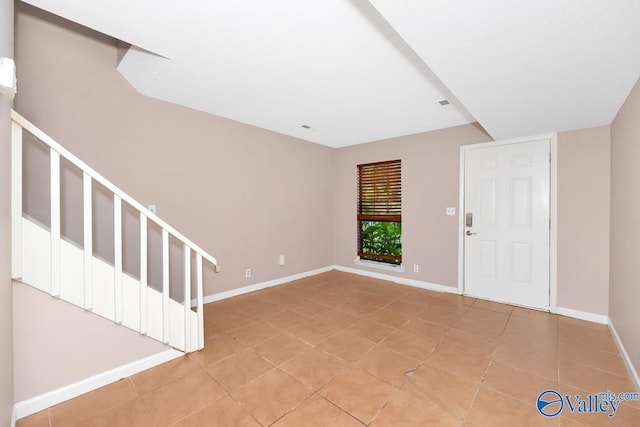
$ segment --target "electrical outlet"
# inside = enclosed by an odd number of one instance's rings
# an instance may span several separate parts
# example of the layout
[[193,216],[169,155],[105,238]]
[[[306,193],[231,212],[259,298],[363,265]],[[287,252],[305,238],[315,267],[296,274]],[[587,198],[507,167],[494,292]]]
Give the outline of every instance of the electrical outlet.
[[417,265],[413,265],[413,269],[414,273],[418,273],[419,271],[419,265],[415,264]]
[[446,215],[449,216],[455,216],[456,208],[454,207],[447,207],[446,210]]
[[245,276],[246,278],[250,278],[252,273],[251,272],[251,268],[250,270],[249,268],[245,270]]
[[148,209],[151,213],[156,214],[156,205],[150,204],[152,205],[148,205]]

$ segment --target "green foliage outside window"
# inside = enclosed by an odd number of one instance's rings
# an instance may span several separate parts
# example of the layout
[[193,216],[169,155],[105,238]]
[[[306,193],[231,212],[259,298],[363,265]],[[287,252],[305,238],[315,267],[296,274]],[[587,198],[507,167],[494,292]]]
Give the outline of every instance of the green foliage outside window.
[[402,248],[401,241],[401,222],[383,221],[360,221],[361,245],[360,257],[363,259],[372,260],[397,265],[401,263]]

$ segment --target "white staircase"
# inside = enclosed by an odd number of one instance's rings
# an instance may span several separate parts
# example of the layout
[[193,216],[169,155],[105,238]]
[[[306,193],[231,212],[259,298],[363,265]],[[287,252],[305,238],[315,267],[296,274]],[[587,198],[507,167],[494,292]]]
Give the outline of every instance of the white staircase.
[[[191,352],[204,348],[203,311],[203,270],[208,262],[215,269],[218,261],[77,158],[13,110],[12,115],[12,267],[13,278],[185,352]],[[73,176],[77,176],[77,185],[73,185]],[[192,308],[193,296],[198,303]]]

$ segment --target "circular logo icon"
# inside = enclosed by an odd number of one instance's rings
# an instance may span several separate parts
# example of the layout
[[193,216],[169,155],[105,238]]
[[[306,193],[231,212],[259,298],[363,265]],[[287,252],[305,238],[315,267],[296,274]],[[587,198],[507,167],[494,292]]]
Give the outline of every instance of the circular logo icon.
[[546,417],[554,417],[558,415],[563,409],[564,403],[561,395],[555,390],[550,389],[544,391],[538,396],[536,404],[537,409],[540,414]]

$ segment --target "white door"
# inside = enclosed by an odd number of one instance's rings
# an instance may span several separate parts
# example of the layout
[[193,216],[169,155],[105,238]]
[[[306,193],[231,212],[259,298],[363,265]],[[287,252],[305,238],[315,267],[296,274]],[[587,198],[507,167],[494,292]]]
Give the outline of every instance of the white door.
[[471,296],[525,306],[549,309],[549,294],[550,214],[550,145],[548,139],[536,141],[466,149],[464,155],[464,293]]

